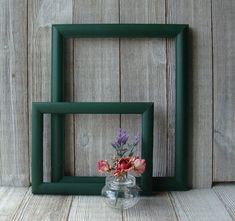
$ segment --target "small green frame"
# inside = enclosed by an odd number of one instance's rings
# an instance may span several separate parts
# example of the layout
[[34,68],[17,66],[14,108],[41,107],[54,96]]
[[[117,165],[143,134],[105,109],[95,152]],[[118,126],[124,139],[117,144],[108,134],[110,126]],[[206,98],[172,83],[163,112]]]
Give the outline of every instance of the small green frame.
[[[176,46],[175,45],[176,69],[176,97],[175,130],[175,166],[174,177],[152,177],[153,191],[188,190],[188,174],[187,151],[187,67],[187,41],[188,25],[182,24],[61,24],[61,25],[52,25],[52,59],[51,102],[64,102],[64,96],[64,42],[65,38],[84,38],[88,37],[99,38],[122,38],[120,37],[129,38],[175,38]],[[63,116],[52,114],[52,180],[56,182],[64,178],[64,168],[60,163],[63,159],[64,151],[63,136],[64,120]]]
[[[154,107],[153,103],[148,102],[128,103],[86,103],[82,102],[72,103],[61,102],[49,103],[39,103],[32,103],[32,192],[38,194],[68,194],[91,195],[100,195],[102,187],[104,186],[104,177],[90,177],[66,176],[56,182],[49,183],[43,182],[43,114],[47,113],[51,114],[55,114],[58,116],[64,116],[64,114],[142,114],[142,158],[146,159],[147,165],[145,172],[137,180],[142,190],[143,195],[152,195],[152,176],[153,130]],[[64,159],[60,161],[59,160],[56,168],[64,168]]]

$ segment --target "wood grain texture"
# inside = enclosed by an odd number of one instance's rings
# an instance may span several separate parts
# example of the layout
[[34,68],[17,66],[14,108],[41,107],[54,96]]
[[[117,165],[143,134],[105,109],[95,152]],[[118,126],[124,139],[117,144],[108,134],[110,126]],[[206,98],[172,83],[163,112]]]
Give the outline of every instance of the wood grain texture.
[[235,186],[234,184],[230,184],[224,185],[225,184],[221,185],[220,185],[213,187],[213,189],[218,196],[219,198],[223,203],[228,212],[234,221],[235,219]]
[[202,0],[197,1],[189,0],[168,0],[167,7],[167,23],[187,23],[191,28],[190,36],[189,65],[189,90],[190,116],[190,133],[189,150],[191,161],[189,168],[191,168],[192,186],[196,188],[210,187],[212,183],[212,103],[212,51],[211,20],[210,16],[211,10],[211,1],[207,0],[206,1]]
[[18,187],[20,188],[12,187],[0,187],[0,220],[3,221],[8,221],[12,220],[13,217],[21,203],[25,195],[28,190],[28,188]]
[[21,186],[25,186],[29,185],[29,178],[28,139],[28,127],[27,86],[27,0],[19,1],[12,0],[10,1],[0,1],[0,74],[0,92],[1,96],[0,103],[0,185]]
[[176,83],[175,85],[176,76],[175,71],[176,73],[175,64],[175,39],[167,39],[166,45],[167,45],[166,51],[167,57],[166,81],[167,103],[167,156],[167,168],[166,174],[170,175],[174,175],[175,161],[175,123],[176,97]]
[[153,197],[142,197],[139,203],[134,207],[123,211],[123,220],[126,221],[146,221],[144,220],[153,221],[177,221],[177,218],[169,197],[167,193],[159,193],[159,194]]
[[[75,0],[60,0],[56,1],[44,0],[37,0],[31,1],[1,0],[0,5],[0,92],[3,96],[0,100],[0,185],[25,186],[29,185],[29,175],[30,168],[29,159],[31,155],[31,101],[50,101],[51,45],[51,24],[60,23],[120,23],[189,23],[190,27],[189,85],[190,109],[190,164],[193,188],[211,187],[213,173],[213,181],[235,181],[234,112],[234,94],[233,90],[234,80],[234,13],[235,4],[233,0],[196,0]],[[174,77],[174,44],[172,40],[134,39],[94,39],[84,39],[66,42],[65,101],[128,101],[155,101],[154,176],[172,175],[174,171],[174,96]],[[66,141],[65,152],[65,172],[69,175],[74,175],[76,165],[76,174],[90,175],[95,173],[95,166],[97,159],[111,156],[110,142],[113,138],[120,123],[118,116],[87,116],[79,117],[67,116],[66,120],[65,133]],[[44,180],[50,180],[50,120],[46,115],[44,130]],[[134,115],[129,117],[123,116],[121,126],[134,132],[140,132],[140,123],[139,116]],[[212,170],[212,151],[213,153],[213,172]],[[214,77],[211,75],[213,66]],[[212,53],[212,39],[213,41],[213,56]]]
[[[125,102],[138,101],[150,101],[155,103],[154,122],[154,140],[153,163],[153,176],[166,176],[168,164],[167,158],[167,112],[166,89],[166,43],[165,39],[120,39],[120,48],[121,84],[121,101]],[[165,23],[165,2],[153,0],[149,1],[132,0],[124,1],[120,0],[120,23]],[[140,117],[134,116],[122,116],[121,127],[140,133]]]
[[[74,44],[74,101],[85,101],[98,102],[102,101],[111,102],[119,102],[119,43],[118,39],[75,39]],[[75,175],[98,175],[96,168],[97,163],[99,159],[109,159],[114,154],[110,143],[115,135],[120,123],[119,119],[119,115],[109,115],[105,116],[99,115],[75,115]],[[119,23],[119,16],[118,1],[114,0],[87,0],[80,0],[75,2],[74,7],[74,14],[73,23]]]
[[215,186],[213,189],[194,190],[185,192],[159,193],[155,196],[151,197],[142,197],[139,203],[134,207],[126,211],[114,210],[105,205],[101,197],[87,196],[77,196],[73,197],[69,196],[50,196],[46,195],[42,196],[31,194],[31,188],[18,188],[0,187],[0,220],[4,221],[17,220],[35,220],[33,221],[42,220],[87,220],[85,221],[94,220],[122,220],[139,221],[152,220],[187,221],[191,220],[196,221],[202,221],[206,220],[211,221],[227,221],[234,220],[235,214],[235,185],[233,184]]
[[[28,46],[29,44],[28,53],[28,79],[29,101],[29,124],[30,138],[31,136],[31,106],[33,101],[50,101],[51,79],[51,24],[62,23],[72,23],[72,0],[61,0],[55,1],[43,0],[45,1],[38,0],[33,1],[28,1]],[[44,158],[44,181],[50,180],[50,134],[50,119],[46,117],[44,127]],[[31,138],[30,140],[30,149],[31,147]],[[71,134],[71,140],[73,137]]]
[[31,220],[36,221],[44,221],[48,220],[53,221],[67,221],[69,213],[69,211],[72,201],[72,196],[61,196],[33,195],[31,192],[31,188],[30,188],[26,195],[17,212],[13,218],[12,220],[16,221],[23,220],[27,221]]
[[209,189],[204,189],[202,190],[193,190],[185,192],[172,192],[171,194],[172,200],[177,216],[180,221],[218,221],[216,220],[224,221],[228,221],[232,220],[230,216],[226,210],[223,204],[218,198],[214,191]]
[[234,90],[235,80],[235,65],[234,61],[235,55],[235,47],[234,43],[235,37],[235,24],[234,22],[235,16],[234,12],[235,8],[235,2],[232,0],[227,0],[223,1],[220,0],[212,2],[213,28],[213,55],[214,63],[213,61],[214,79],[214,150],[213,155],[214,159],[213,170],[213,181],[235,181],[235,116],[234,112],[235,106],[235,94]]
[[118,221],[122,220],[122,214],[121,210],[117,210],[109,208],[103,201],[104,200],[100,197],[96,197],[80,196],[74,198],[71,208],[68,220],[71,221],[78,221],[76,220],[83,221],[98,221],[96,220],[108,221],[112,220],[113,221]]

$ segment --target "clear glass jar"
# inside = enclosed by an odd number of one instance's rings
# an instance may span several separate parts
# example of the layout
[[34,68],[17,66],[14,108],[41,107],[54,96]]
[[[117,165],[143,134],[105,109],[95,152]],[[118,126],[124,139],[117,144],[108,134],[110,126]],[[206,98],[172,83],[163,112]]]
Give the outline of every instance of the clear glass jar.
[[137,204],[140,198],[139,197],[140,188],[136,185],[136,179],[135,177],[131,175],[126,175],[128,176],[117,177],[111,176],[107,176],[106,179],[106,184],[103,188],[101,193],[104,198],[105,203],[109,206],[118,209],[127,209]]

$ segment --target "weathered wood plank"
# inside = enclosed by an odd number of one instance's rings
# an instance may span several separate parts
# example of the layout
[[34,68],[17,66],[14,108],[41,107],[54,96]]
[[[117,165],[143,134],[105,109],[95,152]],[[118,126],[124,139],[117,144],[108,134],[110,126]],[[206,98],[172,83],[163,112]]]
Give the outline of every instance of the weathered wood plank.
[[159,194],[153,197],[142,197],[139,203],[134,207],[124,211],[123,214],[123,220],[128,221],[146,221],[144,220],[153,221],[177,221],[177,218],[173,207],[170,201],[170,199],[167,193],[159,193]]
[[235,16],[234,12],[235,8],[235,2],[232,0],[220,0],[216,1],[212,1],[213,29],[213,52],[214,88],[214,142],[213,165],[213,181],[235,181],[235,117],[234,113],[235,105],[235,94],[234,90],[235,80],[235,65],[234,61],[235,55],[235,47],[234,43],[235,37]]
[[176,106],[175,108],[176,102],[176,91],[175,82],[176,78],[175,69],[175,40],[173,39],[167,39],[167,44],[166,42],[167,47],[166,49],[167,59],[166,80],[167,101],[167,129],[168,127],[167,136],[167,166],[167,174],[170,175],[174,175],[175,155],[175,116]]
[[[168,164],[167,158],[167,111],[166,88],[166,44],[165,39],[121,39],[120,44],[120,55],[121,59],[120,63],[121,67],[121,101],[151,101],[155,103],[154,124],[154,136],[153,169],[153,176],[166,176]],[[165,2],[153,0],[150,1],[130,0],[121,1],[120,2],[120,19],[121,23],[165,23]],[[123,115],[121,123],[122,127],[132,131],[140,131],[140,117]]]
[[28,220],[40,221],[44,220],[57,221],[67,221],[72,201],[72,196],[63,196],[33,195],[31,192],[31,188],[30,188],[26,195],[17,212],[12,220],[16,221],[21,220],[30,221]]
[[[119,102],[119,43],[118,39],[90,39],[75,39],[74,44],[74,101],[92,101],[96,102],[105,101]],[[103,116],[101,115],[75,115],[75,175],[97,175],[96,165],[98,160],[104,158],[109,158],[112,153],[112,149],[110,144],[116,133],[116,130],[119,126],[119,115],[113,115]],[[119,23],[119,16],[118,1],[114,0],[100,0],[96,1],[92,0],[80,0],[75,2],[74,7],[74,23]]]
[[235,184],[230,184],[224,185],[220,185],[213,187],[213,189],[218,196],[219,198],[223,203],[228,212],[234,221],[235,219]]
[[29,185],[28,140],[28,130],[27,83],[27,0],[20,1],[0,1],[0,74],[0,92],[1,96],[0,103],[0,180],[0,185],[23,186]]
[[227,221],[235,219],[235,185],[231,184],[226,185],[219,185],[214,187],[213,190],[209,189],[199,190],[193,190],[185,192],[174,192],[170,193],[170,198],[167,193],[159,193],[155,196],[151,197],[142,197],[139,203],[134,207],[128,210],[122,211],[111,209],[105,205],[101,197],[79,196],[74,197],[70,196],[64,196],[32,195],[31,188],[20,188],[0,187],[0,220],[36,220],[95,220],[131,220],[135,221],[146,220],[167,220],[171,221],[176,220],[194,220],[192,221],[198,220],[202,221],[207,220],[216,220]]
[[0,187],[0,220],[3,221],[10,221],[16,212],[26,193],[28,189],[29,188],[18,187],[20,188],[12,187]]
[[211,25],[211,20],[210,16],[211,10],[211,1],[207,0],[201,0],[197,1],[189,0],[168,0],[167,7],[167,23],[184,23],[189,24],[192,28],[189,37],[190,37],[189,64],[189,88],[191,91],[189,92],[190,102],[190,139],[189,152],[191,156],[191,163],[190,168],[193,168],[190,172],[192,175],[192,183],[193,187],[201,188],[204,187],[210,187],[212,183],[212,103],[212,60],[211,62],[212,54]]
[[[51,58],[50,60],[51,52],[51,24],[58,23],[72,23],[72,0],[46,1],[37,0],[33,1],[28,1],[28,43],[29,47],[28,52],[28,80],[29,102],[29,125],[30,137],[31,135],[31,105],[32,101],[50,101],[51,80]],[[45,135],[44,140],[44,180],[50,180],[50,122],[49,117],[45,119],[44,132]],[[74,139],[72,133],[70,139]],[[68,75],[65,79],[70,79]],[[31,138],[30,140],[30,148],[31,146]],[[72,85],[72,82],[69,83]]]
[[104,200],[100,197],[96,197],[80,196],[74,198],[71,208],[68,220],[71,221],[77,221],[75,220],[84,221],[98,221],[96,220],[108,221],[112,220],[113,221],[118,221],[122,220],[122,214],[121,210],[117,210],[109,208],[103,201]]
[[183,192],[172,192],[171,195],[173,205],[174,205],[177,216],[180,221],[191,221],[189,220],[196,221],[218,221],[216,220],[224,221],[228,221],[232,220],[221,201],[220,201],[212,189],[202,189],[200,190],[194,190]]

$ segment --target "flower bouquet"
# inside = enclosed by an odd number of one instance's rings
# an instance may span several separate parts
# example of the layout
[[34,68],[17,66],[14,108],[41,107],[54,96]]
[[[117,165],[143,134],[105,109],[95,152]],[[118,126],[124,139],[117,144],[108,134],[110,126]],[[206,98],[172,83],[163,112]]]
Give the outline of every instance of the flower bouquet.
[[135,156],[134,153],[136,147],[140,141],[140,136],[136,135],[131,143],[127,143],[129,137],[128,133],[124,130],[120,128],[118,131],[116,139],[111,143],[116,153],[110,162],[107,160],[99,160],[97,167],[99,174],[107,173],[109,176],[106,177],[106,185],[102,190],[102,194],[105,198],[105,202],[109,205],[115,208],[126,209],[131,207],[135,205],[139,200],[139,194],[140,188],[136,185],[136,181],[135,177],[130,174],[141,175],[145,171],[146,165],[146,161],[138,156]]

